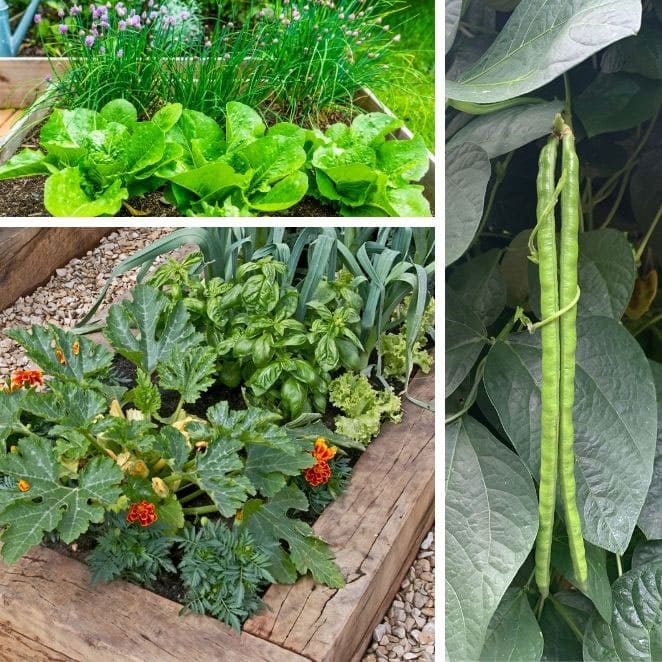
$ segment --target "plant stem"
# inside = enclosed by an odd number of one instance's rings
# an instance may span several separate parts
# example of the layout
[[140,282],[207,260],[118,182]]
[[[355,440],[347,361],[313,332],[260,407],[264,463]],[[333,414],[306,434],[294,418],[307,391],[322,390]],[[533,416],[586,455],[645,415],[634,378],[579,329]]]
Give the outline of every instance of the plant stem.
[[571,90],[569,76],[567,72],[563,74],[565,95],[565,105],[566,123],[572,130],[572,113],[571,94]]
[[616,199],[611,209],[602,225],[601,224],[600,229],[603,229],[607,227],[615,215],[620,205],[629,181],[629,175],[636,162],[632,162],[628,167],[623,175]]
[[549,595],[549,598],[555,608],[561,617],[566,623],[570,628],[577,638],[579,642],[583,642],[583,634],[574,621],[563,605],[559,601],[555,599],[553,595]]
[[651,319],[633,333],[633,336],[636,337],[642,333],[650,327],[656,324],[662,320],[662,312]]
[[184,514],[193,514],[191,515],[205,514],[218,512],[218,509],[214,504],[206,506],[196,507],[183,508],[182,510]]
[[182,504],[189,502],[193,500],[204,493],[203,489],[198,489],[178,499],[181,505]]
[[635,255],[636,260],[639,261],[645,249],[645,248],[662,216],[662,204],[658,210],[655,217],[641,243]]
[[622,560],[620,555],[616,553],[616,561],[618,573],[619,578],[623,575]]
[[445,419],[445,424],[449,424],[460,418],[469,411],[475,402],[477,396],[478,388],[482,380],[487,356],[485,356],[478,365],[474,378],[474,382],[467,398],[465,405],[457,412],[451,415]]

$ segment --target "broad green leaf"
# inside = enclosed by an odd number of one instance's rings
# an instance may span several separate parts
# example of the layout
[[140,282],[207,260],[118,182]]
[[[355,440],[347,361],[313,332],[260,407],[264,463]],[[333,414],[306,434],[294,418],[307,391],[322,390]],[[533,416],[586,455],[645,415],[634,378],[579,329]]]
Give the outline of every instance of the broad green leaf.
[[638,519],[638,525],[648,539],[662,539],[662,364],[653,361],[649,361],[656,389],[657,403],[657,440],[654,464],[653,475],[645,502]]
[[254,171],[252,183],[259,191],[267,192],[269,186],[302,168],[306,161],[306,153],[302,147],[284,136],[274,135],[260,138],[239,149],[236,153],[247,162],[250,169]]
[[21,390],[12,392],[0,390],[0,456],[6,452],[6,450],[4,442],[10,434],[21,431],[22,429],[20,418],[23,402],[26,392]]
[[128,143],[127,150],[127,173],[137,173],[141,170],[150,166],[154,166],[160,162],[164,156],[166,145],[164,131],[156,125],[150,122],[140,122],[135,128]]
[[121,208],[122,202],[128,198],[127,189],[122,187],[122,182],[120,178],[114,180],[112,184],[91,199],[82,186],[87,183],[78,166],[65,168],[51,175],[46,181],[44,187],[44,206],[51,215],[58,217],[81,217],[114,216]]
[[[633,249],[624,233],[614,229],[602,229],[579,234],[579,245],[578,280],[581,292],[578,308],[578,315],[583,316],[602,315],[611,317],[617,320],[621,319],[630,300],[635,283],[636,271]],[[532,308],[539,314],[539,293],[538,268],[531,264],[529,268],[529,284]]]
[[45,160],[47,155],[39,151],[25,148],[15,155],[5,163],[0,165],[0,180],[11,179],[21,177],[50,174],[51,170]]
[[82,145],[92,131],[105,128],[106,122],[100,114],[88,109],[79,108],[72,110],[64,110],[55,108],[40,131],[40,144],[48,153],[50,157],[55,157],[63,163],[70,165],[76,165],[86,152]]
[[[550,662],[577,662],[582,660],[582,641],[571,628],[566,618],[571,620],[576,626],[580,633],[584,632],[587,622],[595,611],[591,601],[582,594],[576,591],[563,591],[552,595],[545,603],[539,623],[544,637],[544,647],[542,660]],[[565,618],[559,613],[559,609],[563,610]]]
[[387,173],[392,180],[401,182],[419,181],[428,170],[430,164],[427,149],[424,141],[419,135],[410,140],[391,140],[383,142],[377,149],[377,163],[380,169]]
[[466,300],[462,299],[451,290],[447,289],[446,294],[446,331],[445,354],[445,398],[452,394],[470,372],[487,340],[487,333],[482,322],[469,307]]
[[526,591],[521,588],[509,588],[506,592],[490,621],[484,646],[480,655],[480,661],[509,662],[537,662],[541,657],[543,649],[543,637],[534,614],[528,601]]
[[157,125],[163,131],[166,133],[172,129],[179,120],[184,109],[180,103],[170,103],[158,110],[153,116],[151,120],[152,123]]
[[445,0],[445,51],[447,54],[454,42],[457,31],[459,25],[462,6],[462,0]]
[[657,111],[662,103],[662,85],[657,81],[632,74],[616,73],[614,74],[601,74],[574,99],[574,110],[581,121],[589,138],[601,134],[625,130],[635,127],[652,117]]
[[492,324],[499,316],[505,307],[506,303],[506,285],[499,267],[500,260],[503,252],[497,249],[492,249],[457,266],[448,281],[449,285],[456,295],[458,300],[467,305],[486,327]]
[[388,211],[390,215],[395,215],[401,217],[430,217],[431,213],[430,204],[424,194],[424,187],[419,185],[410,185],[386,190],[386,196]]
[[451,662],[477,660],[485,642],[490,622],[506,590],[532,548],[538,528],[538,513],[536,493],[530,474],[519,458],[491,435],[488,430],[470,417],[465,417],[446,427],[446,653]]
[[177,529],[183,529],[185,522],[182,506],[176,496],[171,494],[167,498],[164,502],[156,505],[156,512],[161,524],[168,528]]
[[165,361],[162,362],[159,368],[159,384],[162,388],[178,392],[186,403],[195,403],[202,392],[207,391],[214,382],[214,375],[216,371],[215,353],[211,347],[200,346],[186,349],[175,346]]
[[464,143],[448,149],[446,153],[446,203],[445,210],[446,232],[446,267],[461,257],[471,243],[478,228],[482,216],[485,194],[491,171],[488,155],[480,146],[470,143]]
[[[500,268],[506,287],[506,298],[508,306],[514,308],[519,305],[525,307],[529,297],[528,274],[530,262],[527,257],[529,253],[528,244],[531,229],[526,229],[517,234],[512,240],[506,250]],[[527,306],[527,310],[531,309]]]
[[13,563],[33,546],[41,542],[45,533],[56,531],[64,543],[71,543],[87,530],[91,523],[99,523],[103,521],[105,509],[117,500],[121,493],[120,484],[123,478],[122,470],[108,457],[94,457],[80,472],[75,487],[64,486],[59,479],[60,466],[56,460],[55,451],[50,441],[36,437],[19,440],[17,452],[0,456],[0,473],[16,481],[23,480],[28,481],[29,489],[24,493],[16,488],[15,497],[10,501],[4,501],[0,515],[0,522],[5,528],[0,538],[3,542],[2,557],[7,564]]
[[25,350],[27,356],[47,374],[67,380],[84,383],[91,377],[104,375],[110,368],[114,355],[104,346],[91,341],[87,337],[69,332],[53,325],[46,327],[33,325],[31,329],[18,328],[6,331],[6,335],[21,345]]
[[458,82],[446,81],[446,96],[458,100],[488,103],[512,98],[539,88],[612,43],[637,33],[641,22],[641,3],[637,0],[522,0],[492,45],[476,64],[462,74]]
[[634,662],[638,660],[650,662],[662,659],[662,629],[659,625],[662,621],[662,561],[645,564],[626,573],[613,584],[613,608],[610,621],[606,622],[595,613],[591,618],[585,632],[583,651],[585,662],[612,661]]
[[105,398],[97,392],[91,389],[72,382],[61,382],[53,380],[50,384],[50,390],[43,392],[29,392],[23,401],[23,409],[47,421],[82,430],[87,430],[91,429],[97,416],[107,411],[107,403]]
[[316,462],[311,453],[301,447],[295,452],[285,452],[279,448],[274,448],[262,445],[248,444],[245,472],[250,481],[261,494],[267,497],[272,497],[286,485],[286,476],[297,476],[303,470],[313,466]]
[[517,149],[541,137],[551,133],[554,116],[563,109],[563,103],[559,101],[551,101],[539,104],[520,105],[475,118],[463,128],[459,130],[447,144],[447,149],[463,143],[472,143],[480,146],[488,155],[492,159]]
[[[624,554],[646,496],[652,475],[656,436],[656,413],[655,390],[650,368],[638,343],[618,322],[606,317],[579,317],[577,324],[577,341],[574,414],[577,498],[584,536],[589,542],[615,553]],[[534,476],[538,476],[540,459],[540,332],[511,335],[507,342],[497,341],[488,354],[484,376],[485,387],[511,442]]]
[[[612,609],[611,588],[606,566],[606,551],[587,542],[585,548],[588,571],[588,580],[585,595],[591,600],[602,617],[608,619]],[[579,588],[577,579],[575,575],[568,545],[567,532],[554,531],[551,564],[571,583]]]
[[[291,422],[286,425],[286,430],[289,435],[299,439],[305,439],[312,443],[319,437],[323,437],[330,445],[334,445],[344,449],[355,449],[363,451],[365,449],[365,445],[353,439],[329,430],[323,423],[319,421],[320,414],[313,414],[317,422],[311,423],[301,426],[297,426],[297,420]],[[303,416],[308,416],[304,413]]]
[[200,197],[208,201],[219,201],[237,189],[246,190],[251,182],[252,172],[238,173],[227,163],[218,161],[209,163],[197,168],[190,169],[168,178],[174,183],[195,193]]
[[255,194],[250,197],[249,203],[251,207],[260,211],[271,212],[287,209],[301,201],[308,189],[308,178],[306,174],[302,172],[295,172],[276,183],[268,192]]
[[[123,356],[142,368],[146,373],[151,374],[157,366],[159,362],[165,360],[175,347],[186,350],[196,343],[197,335],[189,321],[189,316],[181,300],[170,310],[169,299],[152,287],[140,284],[132,290],[132,300],[112,305],[109,310],[105,334],[113,347]],[[134,335],[131,328],[137,328],[138,334]]]
[[120,123],[131,129],[137,122],[137,110],[130,102],[125,99],[119,98],[110,101],[102,107],[99,113],[106,121]]
[[255,494],[255,490],[246,476],[242,474],[243,463],[237,451],[241,449],[243,445],[237,438],[214,438],[206,452],[197,456],[196,465],[196,470],[200,487],[207,492],[218,508],[220,513],[225,517],[233,517],[242,506],[249,496]]
[[222,155],[223,145],[223,131],[216,121],[201,112],[184,109],[177,123],[167,134],[167,138],[181,145],[184,149],[189,164],[198,166],[203,165],[195,160],[200,156],[207,159],[217,158]]
[[649,540],[640,543],[635,548],[633,552],[631,565],[633,570],[651,562],[658,562],[662,561],[662,540]]
[[638,35],[621,41],[609,47],[601,58],[601,71],[608,74],[622,71],[630,73],[639,74],[652,79],[662,79],[662,30],[648,27],[642,29]]
[[239,102],[229,102],[226,106],[226,132],[227,136],[228,150],[233,150],[243,144],[249,143],[258,138],[264,135],[266,128],[262,120],[256,111],[249,107]]
[[[283,549],[280,542],[286,542],[289,550],[289,559],[299,574],[305,574],[310,571],[315,581],[333,588],[342,588],[346,582],[333,559],[333,555],[328,545],[323,541],[315,536],[311,527],[302,521],[289,518],[286,513],[291,509],[302,511],[308,510],[308,502],[304,494],[294,484],[281,489],[273,498],[265,502],[255,499],[247,501],[244,508],[244,525],[258,545],[274,559],[282,559]],[[276,565],[273,569],[273,575],[280,583],[293,583],[289,574]]]
[[163,427],[159,432],[155,440],[153,449],[159,453],[161,457],[165,459],[174,471],[178,472],[181,471],[188,458],[191,451],[185,437],[180,431],[173,427],[168,425]]
[[358,114],[352,122],[349,132],[349,137],[352,142],[362,144],[376,149],[384,143],[386,136],[399,128],[403,125],[402,121],[390,115],[378,112]]

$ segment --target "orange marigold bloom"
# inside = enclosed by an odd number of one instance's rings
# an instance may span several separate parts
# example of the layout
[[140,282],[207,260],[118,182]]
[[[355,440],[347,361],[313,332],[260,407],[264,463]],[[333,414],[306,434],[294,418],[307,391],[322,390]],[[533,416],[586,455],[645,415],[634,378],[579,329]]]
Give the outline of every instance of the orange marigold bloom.
[[20,480],[19,480],[17,485],[18,489],[22,492],[26,492],[30,489],[30,485],[28,481],[22,479]]
[[154,504],[144,500],[137,503],[131,504],[127,516],[127,522],[131,523],[138,521],[142,527],[146,527],[157,521],[158,517],[156,513]]
[[307,469],[303,472],[305,480],[312,486],[316,487],[320,485],[325,484],[331,479],[331,470],[328,462],[322,460],[317,462],[313,467]]
[[24,387],[25,386],[31,387],[42,386],[44,385],[43,376],[43,372],[38,369],[36,370],[17,370],[12,373],[11,382],[11,389],[16,390]]
[[312,453],[316,460],[327,462],[335,457],[338,448],[332,446],[328,446],[325,439],[319,436],[315,441],[314,448]]
[[72,347],[72,351],[74,355],[78,356],[78,355],[80,351],[80,345],[78,341],[77,340],[73,343]]
[[57,359],[62,365],[66,364],[66,360],[62,351],[59,347],[55,347],[55,352]]

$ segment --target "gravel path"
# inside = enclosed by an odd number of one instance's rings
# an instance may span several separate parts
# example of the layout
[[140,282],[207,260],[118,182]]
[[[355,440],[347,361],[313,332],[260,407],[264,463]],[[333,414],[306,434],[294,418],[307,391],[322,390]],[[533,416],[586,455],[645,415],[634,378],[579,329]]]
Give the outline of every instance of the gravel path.
[[[65,328],[73,326],[89,309],[114,267],[127,257],[154,240],[173,230],[169,228],[123,228],[103,238],[99,246],[82,257],[74,259],[56,272],[49,282],[28,296],[20,298],[13,306],[0,312],[0,330],[33,324],[54,323]],[[431,661],[434,657],[434,536],[431,530],[424,540],[414,563],[410,569],[385,619],[375,629],[372,642],[362,662],[375,662],[379,660],[412,660]],[[9,371],[29,364],[21,348],[8,338],[0,337],[0,381]],[[137,270],[133,270],[116,279],[106,295],[106,303],[111,303],[123,297],[135,282]]]

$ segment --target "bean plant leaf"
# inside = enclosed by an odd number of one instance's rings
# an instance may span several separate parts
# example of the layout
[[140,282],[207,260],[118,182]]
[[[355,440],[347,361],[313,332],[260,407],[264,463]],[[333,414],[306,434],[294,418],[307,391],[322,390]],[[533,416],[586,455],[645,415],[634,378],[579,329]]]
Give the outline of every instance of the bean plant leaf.
[[585,632],[583,651],[585,661],[648,661],[662,659],[662,630],[659,625],[662,620],[662,561],[646,563],[626,573],[615,582],[612,588],[613,596],[613,607],[610,620],[606,622],[597,614],[592,615]]
[[486,327],[493,323],[502,312],[506,304],[506,285],[499,264],[503,252],[497,249],[493,249],[467,261],[455,268],[448,281],[451,288],[457,295],[458,300],[463,302],[463,306],[469,306]]
[[454,42],[459,24],[462,7],[462,0],[445,0],[445,51],[447,54]]
[[662,79],[662,30],[653,28],[642,28],[641,32],[635,37],[625,39],[611,46],[605,51],[600,63],[602,72],[609,74],[621,71],[637,74],[653,79]]
[[[140,367],[148,374],[153,372],[159,362],[165,360],[175,347],[185,350],[191,347],[197,339],[194,329],[189,323],[189,317],[182,300],[170,309],[169,299],[157,290],[149,286],[140,284],[132,292],[132,300],[112,305],[109,310],[105,334],[112,345],[120,354]],[[138,333],[134,335],[131,328],[136,328]]]
[[25,493],[16,488],[12,499],[8,501],[4,493],[0,506],[0,524],[6,528],[0,537],[3,543],[2,558],[9,564],[13,563],[33,546],[41,542],[45,533],[56,531],[65,543],[73,542],[88,529],[90,523],[99,523],[103,521],[105,509],[114,503],[121,494],[120,484],[123,478],[122,470],[108,457],[94,457],[79,473],[75,487],[64,486],[59,479],[60,466],[56,459],[55,451],[50,441],[36,436],[19,440],[17,452],[0,456],[0,473],[17,481],[27,481],[29,487]]
[[662,364],[653,361],[649,361],[656,389],[657,403],[657,438],[653,474],[648,493],[638,520],[638,525],[648,539],[662,539]]
[[[257,499],[249,500],[244,507],[244,525],[259,547],[263,548],[270,556],[282,559],[283,549],[280,542],[286,542],[289,548],[288,561],[301,575],[310,571],[315,581],[333,588],[342,588],[346,582],[333,559],[333,555],[327,543],[316,537],[311,527],[302,521],[289,518],[286,513],[291,509],[303,511],[308,510],[308,502],[303,492],[292,484],[280,490],[270,501],[263,502]],[[293,583],[288,573],[284,573],[276,566],[273,573],[276,580],[282,583]]]
[[507,588],[532,548],[538,527],[537,498],[531,476],[519,458],[491,435],[489,431],[471,417],[464,417],[446,428],[446,655],[451,662],[478,658],[487,636],[490,622]]
[[[655,387],[649,366],[640,346],[621,324],[606,317],[595,316],[578,318],[574,412],[577,498],[584,536],[588,541],[615,553],[624,554],[646,496],[652,475],[656,438],[656,414]],[[539,475],[540,401],[541,368],[540,333],[511,335],[507,342],[497,341],[489,353],[485,367],[484,382],[487,393],[511,442],[534,476]]]
[[478,145],[485,151],[490,160],[519,148],[551,132],[555,115],[563,110],[563,101],[552,101],[537,104],[520,105],[477,117],[457,132],[447,144],[447,149],[466,142]]
[[45,327],[34,325],[30,329],[18,328],[5,331],[5,335],[20,344],[25,350],[27,356],[47,374],[62,379],[84,383],[89,377],[98,376],[108,371],[114,355],[105,347],[90,340],[84,336],[77,335],[52,325]]
[[662,559],[662,540],[648,540],[640,543],[636,546],[633,552],[631,564],[632,569],[638,568],[650,562],[660,562]]
[[575,662],[582,659],[582,642],[564,618],[560,616],[558,609],[563,609],[565,613],[577,627],[579,631],[583,633],[588,622],[595,610],[590,600],[576,591],[562,591],[555,594],[546,601],[539,621],[544,639],[544,647],[542,660],[553,662],[565,661],[570,662]]
[[[602,617],[606,619],[610,617],[612,605],[611,586],[606,567],[606,551],[589,543],[585,543],[585,548],[588,571],[588,580],[585,594],[593,603]],[[551,563],[562,575],[566,579],[578,588],[580,584],[576,578],[570,553],[567,533],[554,532]]]
[[451,290],[447,289],[446,298],[446,341],[445,364],[445,397],[450,396],[470,372],[486,342],[487,333],[482,322],[468,306],[466,300],[462,299]]
[[446,230],[446,266],[452,264],[464,253],[472,241],[481,220],[486,189],[491,173],[489,158],[484,149],[472,143],[463,143],[450,148],[446,152],[446,206],[445,210]]
[[480,656],[480,661],[509,662],[536,662],[541,659],[543,648],[543,638],[539,625],[528,601],[526,591],[520,588],[509,588],[506,592],[491,620],[488,628],[487,637]]
[[483,103],[506,100],[539,88],[612,43],[636,33],[640,28],[642,7],[640,0],[522,0],[492,45],[472,67],[463,73],[458,82],[446,81],[446,95],[453,99]]
[[[604,315],[619,320],[623,315],[630,301],[636,277],[636,269],[633,249],[624,233],[608,228],[581,233],[579,239],[578,281],[581,291],[577,314],[581,316]],[[538,316],[540,292],[538,268],[530,263],[528,274],[531,305]]]
[[195,403],[202,392],[207,391],[214,382],[214,375],[216,371],[215,356],[213,349],[201,346],[190,348],[186,350],[176,346],[159,368],[159,384],[162,388],[178,392],[186,403]]
[[625,130],[635,127],[652,117],[657,111],[662,103],[662,87],[658,81],[627,73],[616,73],[614,74],[601,74],[574,99],[574,108],[584,127],[589,138],[601,134]]

